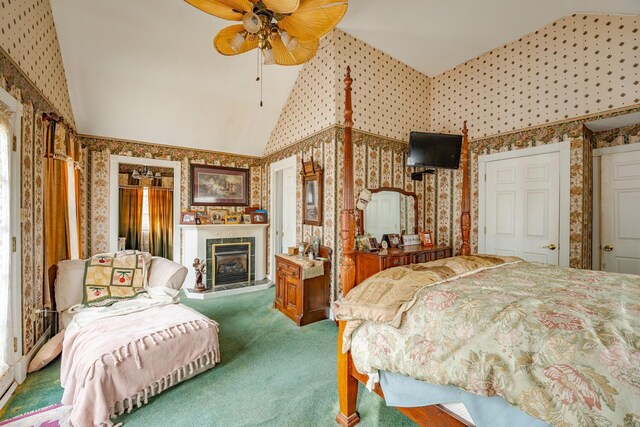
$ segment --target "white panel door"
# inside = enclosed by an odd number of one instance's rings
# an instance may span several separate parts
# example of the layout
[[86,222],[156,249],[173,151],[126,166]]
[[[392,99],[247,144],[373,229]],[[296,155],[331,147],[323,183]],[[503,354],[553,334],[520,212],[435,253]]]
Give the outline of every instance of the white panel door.
[[627,152],[603,155],[601,159],[601,207],[602,211],[601,220],[601,251],[602,269],[607,271],[640,275],[640,151]]
[[518,256],[528,261],[559,265],[559,221],[560,207],[559,152],[549,153],[487,162],[486,177],[486,252],[490,254]]
[[400,193],[394,192],[384,191],[377,193],[373,193],[371,200],[365,208],[364,223],[365,232],[376,238],[379,242],[384,234],[394,233],[399,234],[401,225],[400,222]]
[[296,183],[295,168],[291,167],[283,170],[282,173],[282,252],[286,253],[288,247],[296,246]]

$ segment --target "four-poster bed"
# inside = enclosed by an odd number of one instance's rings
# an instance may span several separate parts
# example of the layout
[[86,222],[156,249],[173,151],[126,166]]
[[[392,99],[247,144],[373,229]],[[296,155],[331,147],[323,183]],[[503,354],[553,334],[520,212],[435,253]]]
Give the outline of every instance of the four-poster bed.
[[[624,425],[640,419],[640,372],[637,367],[640,356],[634,337],[640,336],[640,276],[572,269],[527,262],[515,257],[492,255],[470,255],[470,201],[467,126],[464,122],[461,157],[462,187],[461,219],[462,243],[457,257],[390,268],[375,274],[356,286],[355,243],[356,225],[354,203],[351,76],[347,66],[345,81],[345,107],[343,197],[340,234],[342,249],[340,271],[343,299],[335,304],[334,312],[339,322],[337,354],[337,377],[340,408],[335,420],[342,426],[355,426],[360,420],[356,407],[359,381],[367,385],[417,424],[430,426],[509,425],[545,426],[550,425]],[[447,407],[448,402],[462,402],[465,409]],[[445,389],[457,393],[444,398]],[[501,407],[490,407],[494,401]]]
[[[344,81],[345,89],[343,187],[343,208],[341,212],[341,222],[340,233],[342,248],[342,258],[340,264],[340,278],[344,296],[355,286],[355,247],[356,215],[354,207],[353,148],[352,134],[353,122],[352,97],[352,79],[350,75],[350,68],[348,65]],[[346,321],[339,321],[337,368],[340,410],[335,420],[342,426],[349,427],[358,424],[360,419],[356,409],[358,382],[367,384],[367,375],[358,372],[354,367],[350,352],[344,353],[342,351]],[[397,408],[403,413],[418,424],[447,427],[468,425],[456,415],[437,405],[410,408]],[[468,174],[468,133],[465,120],[463,131],[463,138],[461,154],[461,165],[463,176],[463,197],[461,223],[462,227],[462,243],[460,255],[470,255],[469,239],[470,233],[470,196]],[[377,383],[373,390],[384,399],[382,390]]]

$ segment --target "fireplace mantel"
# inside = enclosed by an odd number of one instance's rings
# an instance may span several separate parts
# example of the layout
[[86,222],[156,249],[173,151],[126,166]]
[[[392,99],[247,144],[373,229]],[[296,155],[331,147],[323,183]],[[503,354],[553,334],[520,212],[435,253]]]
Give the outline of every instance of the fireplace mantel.
[[188,269],[188,273],[185,283],[185,287],[193,288],[195,281],[195,272],[192,266],[194,258],[202,260],[206,260],[206,239],[215,239],[253,237],[255,240],[255,281],[261,280],[266,277],[266,231],[269,224],[218,224],[196,225],[186,225],[182,224],[180,227],[182,235],[182,243],[183,247],[182,252],[181,263]]

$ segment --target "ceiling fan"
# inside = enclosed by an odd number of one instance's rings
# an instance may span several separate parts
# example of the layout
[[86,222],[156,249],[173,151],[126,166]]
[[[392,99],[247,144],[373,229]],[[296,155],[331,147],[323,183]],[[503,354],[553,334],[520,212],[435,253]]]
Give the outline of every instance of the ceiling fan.
[[320,39],[337,25],[346,12],[349,0],[185,0],[186,2],[207,13],[223,19],[243,22],[223,29],[215,36],[213,43],[217,51],[224,55],[236,55],[258,48],[264,59],[264,65],[297,65],[307,62],[316,54]]

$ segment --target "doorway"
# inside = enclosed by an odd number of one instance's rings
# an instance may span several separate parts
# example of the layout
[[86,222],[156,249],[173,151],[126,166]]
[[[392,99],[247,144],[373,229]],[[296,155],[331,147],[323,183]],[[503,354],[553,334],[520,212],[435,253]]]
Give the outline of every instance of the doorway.
[[529,261],[555,265],[569,266],[569,142],[560,143],[489,155],[479,156],[479,253],[517,256]]
[[21,134],[22,104],[0,86],[0,286],[0,408],[3,406],[19,382],[23,381],[27,370],[22,368],[24,360],[22,356],[22,347],[19,343],[22,336],[21,302],[22,298],[21,281],[21,241],[20,237],[21,227],[20,217],[21,213],[21,194],[20,190],[21,170]]
[[[275,254],[280,253],[286,253],[288,247],[296,246],[296,195],[297,191],[296,168],[296,157],[293,156],[274,163],[270,165],[271,201],[272,221],[270,225],[270,245],[271,249],[270,260],[270,266],[273,267],[275,262]],[[270,279],[274,280],[273,274],[270,273]]]
[[640,275],[640,221],[638,221],[638,212],[640,212],[640,143],[598,149],[594,150],[594,227],[593,268],[613,272]]
[[110,219],[109,224],[110,250],[136,249],[179,262],[181,238],[179,230],[180,208],[180,162],[156,159],[151,159],[112,155],[110,159]]

